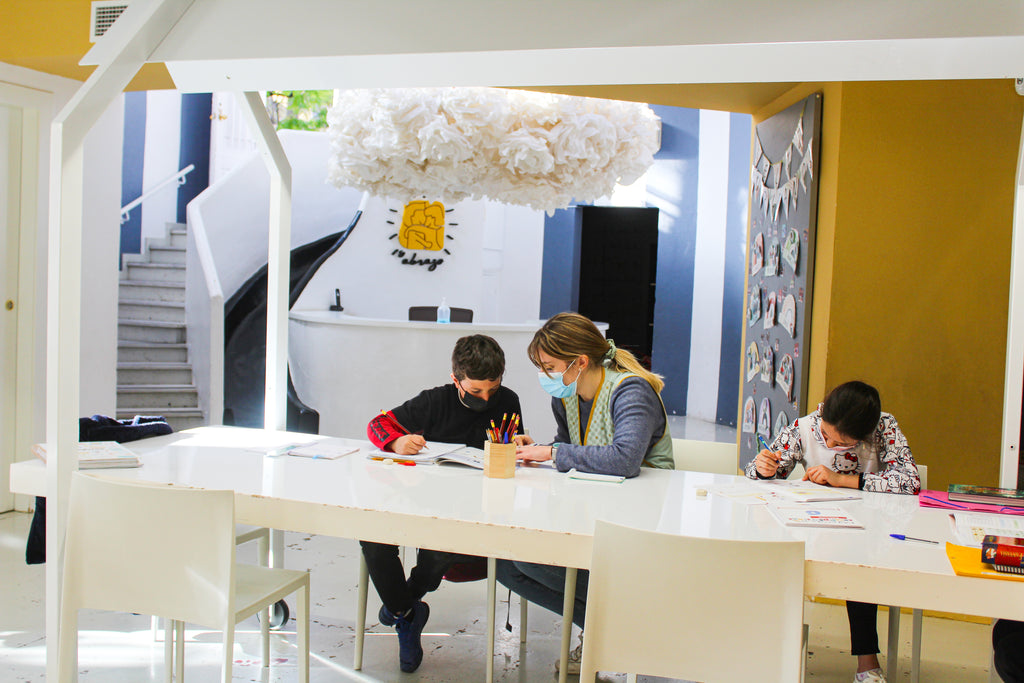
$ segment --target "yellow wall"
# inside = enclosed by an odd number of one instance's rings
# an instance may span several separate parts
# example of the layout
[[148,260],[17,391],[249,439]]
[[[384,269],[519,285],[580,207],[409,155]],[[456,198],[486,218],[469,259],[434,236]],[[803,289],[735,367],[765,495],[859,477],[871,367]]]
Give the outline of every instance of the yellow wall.
[[[951,482],[997,485],[1002,420],[1014,182],[1024,103],[1009,79],[978,81],[855,82],[802,83],[790,87],[765,105],[751,108],[755,124],[815,92],[823,92],[817,228],[807,401],[813,409],[829,388],[856,377],[879,387],[884,409],[896,416],[918,461],[929,466],[929,487],[942,490]],[[720,86],[705,93],[694,86],[583,86],[545,90],[679,106],[744,109],[772,91]]]
[[[78,61],[92,46],[89,40],[91,0],[0,0],[0,62],[83,81],[91,74],[95,67],[78,66]],[[125,90],[168,89],[174,87],[164,64],[145,64]]]
[[802,84],[754,116],[756,123],[815,91],[824,92],[818,227],[811,334],[808,404],[813,407],[829,387],[857,377],[878,386],[885,410],[897,416],[917,460],[929,466],[929,488],[941,489],[954,481],[997,485],[1002,414],[1014,180],[1024,101],[1014,93],[1012,80],[992,81],[860,82],[837,84]]

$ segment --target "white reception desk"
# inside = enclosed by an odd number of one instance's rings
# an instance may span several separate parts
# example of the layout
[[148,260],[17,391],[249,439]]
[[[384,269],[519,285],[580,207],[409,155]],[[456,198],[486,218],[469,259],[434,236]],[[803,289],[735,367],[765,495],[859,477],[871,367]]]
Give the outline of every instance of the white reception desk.
[[[470,334],[484,334],[496,339],[506,354],[504,384],[519,394],[525,423],[531,435],[540,442],[550,441],[554,436],[555,424],[550,407],[550,396],[539,387],[535,368],[527,357],[526,349],[535,332],[544,322],[539,320],[521,323],[455,323],[445,324],[365,318],[332,311],[291,311],[289,327],[289,363],[295,389],[300,399],[320,414],[320,433],[335,436],[365,435],[366,423],[382,410],[393,408],[423,390],[449,382],[451,352],[457,339]],[[608,324],[598,323],[599,329],[606,334]]]

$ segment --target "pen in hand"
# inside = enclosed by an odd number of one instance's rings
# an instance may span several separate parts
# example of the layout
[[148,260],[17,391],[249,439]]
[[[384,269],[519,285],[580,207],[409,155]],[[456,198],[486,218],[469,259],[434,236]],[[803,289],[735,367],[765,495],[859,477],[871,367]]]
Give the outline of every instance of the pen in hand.
[[898,540],[913,541],[931,544],[938,544],[938,541],[920,538],[913,537],[902,534],[890,534],[891,537]]

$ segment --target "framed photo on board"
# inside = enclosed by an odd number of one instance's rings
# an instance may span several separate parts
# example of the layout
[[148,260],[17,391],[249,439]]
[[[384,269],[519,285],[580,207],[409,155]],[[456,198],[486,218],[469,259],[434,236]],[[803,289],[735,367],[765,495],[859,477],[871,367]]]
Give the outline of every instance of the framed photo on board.
[[[756,125],[751,173],[751,218],[747,237],[748,260],[746,318],[743,347],[747,350],[742,361],[745,371],[741,400],[740,463],[744,467],[760,450],[756,437],[760,432],[770,443],[789,422],[790,417],[806,413],[806,383],[817,204],[822,95],[817,92]],[[760,361],[760,372],[752,372],[754,363]]]

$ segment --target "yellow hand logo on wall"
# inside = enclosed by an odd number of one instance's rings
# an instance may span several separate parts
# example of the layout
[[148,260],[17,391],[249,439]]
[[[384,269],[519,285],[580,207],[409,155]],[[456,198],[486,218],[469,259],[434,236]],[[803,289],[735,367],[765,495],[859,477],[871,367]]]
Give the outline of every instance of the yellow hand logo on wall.
[[402,223],[398,235],[400,245],[406,249],[417,250],[440,251],[444,248],[445,210],[441,202],[413,201],[406,205],[403,212]]

